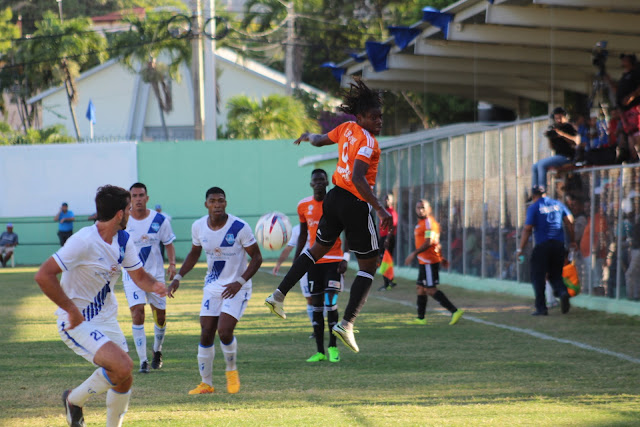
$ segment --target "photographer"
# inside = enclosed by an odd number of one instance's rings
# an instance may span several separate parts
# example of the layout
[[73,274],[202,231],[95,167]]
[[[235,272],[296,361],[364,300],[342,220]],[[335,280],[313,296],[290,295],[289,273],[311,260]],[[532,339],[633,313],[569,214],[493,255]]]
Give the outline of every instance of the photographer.
[[555,153],[555,155],[540,160],[532,166],[532,188],[537,187],[542,187],[546,189],[546,172],[551,167],[558,167],[570,163],[575,155],[575,147],[580,144],[580,138],[574,126],[568,122],[567,112],[561,107],[556,107],[550,115],[554,122],[544,134],[549,139],[550,147]]
[[613,81],[609,75],[605,73],[604,78],[611,88],[615,91],[617,107],[620,111],[622,126],[625,135],[627,136],[629,153],[627,161],[634,162],[639,161],[636,147],[640,142],[639,130],[640,120],[640,69],[637,65],[637,59],[635,54],[620,54],[620,60],[623,73],[617,83]]

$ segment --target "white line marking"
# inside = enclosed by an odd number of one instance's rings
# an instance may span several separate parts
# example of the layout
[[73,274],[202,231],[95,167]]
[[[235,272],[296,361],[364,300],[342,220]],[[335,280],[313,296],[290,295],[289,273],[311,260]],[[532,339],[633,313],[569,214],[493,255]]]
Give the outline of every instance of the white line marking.
[[[570,340],[558,338],[532,330],[492,322],[464,314],[463,319],[478,323],[529,335],[541,339],[553,341],[560,343],[572,345],[582,349],[591,351],[615,357],[633,363],[640,364],[640,359],[636,358],[620,353],[614,352],[609,350]],[[375,295],[375,298],[389,302],[397,303],[405,306],[414,307],[414,304],[406,301],[392,299]],[[434,310],[442,315],[450,315],[449,311],[441,310]]]

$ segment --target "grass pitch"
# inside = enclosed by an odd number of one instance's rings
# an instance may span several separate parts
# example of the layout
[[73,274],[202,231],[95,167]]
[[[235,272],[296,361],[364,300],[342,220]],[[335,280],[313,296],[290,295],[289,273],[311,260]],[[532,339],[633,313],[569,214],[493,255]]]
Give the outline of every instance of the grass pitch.
[[[189,396],[186,392],[200,382],[196,362],[203,267],[191,272],[168,307],[168,329],[163,351],[165,367],[146,375],[135,373],[132,399],[124,424],[130,426],[305,426],[309,425],[394,426],[640,426],[640,361],[639,318],[574,309],[566,317],[553,308],[548,317],[531,318],[532,301],[520,297],[473,292],[447,286],[440,286],[453,302],[467,313],[457,325],[450,327],[437,302],[429,298],[427,326],[408,324],[415,316],[415,286],[412,281],[398,280],[399,286],[390,292],[376,292],[382,281],[377,277],[368,301],[357,322],[359,355],[340,346],[342,362],[305,363],[315,349],[304,301],[296,286],[285,302],[288,318],[283,321],[270,314],[262,302],[280,280],[267,273],[267,264],[254,278],[252,299],[237,328],[238,366],[242,386],[239,394],[227,395],[221,349],[216,338],[216,359],[214,363],[214,395]],[[0,426],[66,426],[60,395],[63,389],[77,386],[95,369],[61,343],[56,330],[53,304],[41,292],[33,280],[34,270],[0,269],[0,356]],[[104,425],[106,417],[104,395],[90,399],[84,411],[88,426]],[[131,321],[120,283],[115,291],[120,303],[119,322],[129,340],[130,354],[137,365],[137,357],[131,338]],[[147,308],[149,355],[152,342],[150,313]],[[345,292],[338,303],[344,309],[349,294]]]

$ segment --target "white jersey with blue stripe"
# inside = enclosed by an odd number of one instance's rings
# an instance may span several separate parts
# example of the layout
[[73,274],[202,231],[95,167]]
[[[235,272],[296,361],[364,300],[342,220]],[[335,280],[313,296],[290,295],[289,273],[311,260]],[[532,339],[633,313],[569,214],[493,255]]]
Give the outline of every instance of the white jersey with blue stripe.
[[[129,271],[141,268],[142,264],[134,244],[128,233],[123,230],[118,231],[111,243],[104,242],[95,224],[80,230],[69,238],[63,247],[52,256],[62,270],[61,287],[65,293],[81,311],[86,321],[93,321],[97,319],[117,316],[117,303],[113,290],[122,268]],[[55,314],[60,315],[67,313],[60,307]]]
[[[147,217],[141,220],[137,220],[130,216],[128,221],[126,230],[129,234],[138,251],[138,254],[143,264],[146,271],[157,280],[164,283],[165,279],[164,262],[160,249],[160,242],[164,245],[170,244],[176,239],[169,221],[162,213],[151,211]],[[123,274],[123,281],[132,281],[127,273]]]
[[[206,253],[208,269],[204,285],[216,287],[222,292],[224,286],[237,280],[246,269],[247,263],[246,247],[253,245],[256,241],[251,229],[246,222],[234,216],[229,214],[226,224],[219,230],[212,230],[208,225],[208,215],[201,218],[193,223],[192,230],[192,242],[194,246],[201,246]],[[251,279],[242,288],[251,288]]]

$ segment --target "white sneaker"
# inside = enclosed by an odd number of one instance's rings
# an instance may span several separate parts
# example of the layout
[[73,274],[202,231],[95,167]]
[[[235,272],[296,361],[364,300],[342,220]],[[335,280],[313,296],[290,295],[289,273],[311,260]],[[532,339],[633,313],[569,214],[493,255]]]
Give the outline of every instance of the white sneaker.
[[267,297],[265,301],[265,305],[269,308],[272,313],[278,316],[283,319],[286,319],[286,315],[283,308],[283,302],[279,302],[274,299],[273,294],[272,294]]
[[332,333],[338,338],[342,341],[345,346],[356,353],[359,353],[359,348],[355,340],[354,331],[345,329],[339,322],[332,329]]

